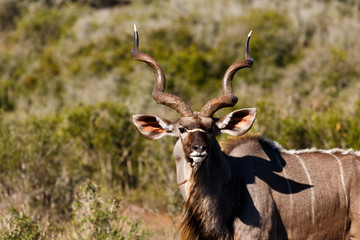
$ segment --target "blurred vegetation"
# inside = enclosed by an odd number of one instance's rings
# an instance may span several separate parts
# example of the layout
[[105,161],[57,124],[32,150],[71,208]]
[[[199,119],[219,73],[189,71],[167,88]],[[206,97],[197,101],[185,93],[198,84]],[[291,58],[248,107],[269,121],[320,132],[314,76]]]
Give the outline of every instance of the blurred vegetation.
[[[249,50],[255,62],[252,69],[241,70],[234,78],[234,89],[239,98],[236,108],[253,107],[258,108],[258,118],[251,133],[266,135],[288,148],[359,148],[360,88],[360,45],[358,41],[360,32],[360,2],[337,0],[311,1],[228,0],[224,2],[212,0],[181,1],[75,0],[0,0],[0,187],[1,239],[108,239],[105,235],[118,239],[141,239],[146,235],[142,225],[126,217],[119,217],[114,199],[123,198],[153,211],[164,211],[171,217],[178,215],[183,204],[178,192],[172,150],[175,140],[170,138],[151,142],[140,137],[131,123],[131,114],[147,113],[176,119],[176,112],[156,104],[151,96],[154,81],[152,71],[147,65],[132,60],[133,24],[137,24],[140,36],[140,49],[156,58],[164,68],[168,81],[166,90],[184,98],[196,111],[211,98],[219,95],[223,74],[232,63],[243,58],[243,43],[249,31],[253,31]],[[219,111],[218,116],[232,110],[228,109]]]
[[2,224],[0,227],[1,232],[0,235],[0,240],[15,240],[22,239],[26,240],[59,239],[108,239],[121,239],[125,240],[130,239],[144,239],[148,234],[141,229],[141,222],[132,220],[125,216],[119,215],[117,211],[120,206],[120,199],[115,199],[105,200],[99,196],[99,187],[91,181],[87,181],[80,185],[77,190],[71,207],[73,211],[70,221],[61,227],[67,230],[62,233],[55,227],[50,225],[43,227],[38,220],[32,219],[29,215],[28,210],[24,209],[20,212],[17,208],[12,208],[0,217]]

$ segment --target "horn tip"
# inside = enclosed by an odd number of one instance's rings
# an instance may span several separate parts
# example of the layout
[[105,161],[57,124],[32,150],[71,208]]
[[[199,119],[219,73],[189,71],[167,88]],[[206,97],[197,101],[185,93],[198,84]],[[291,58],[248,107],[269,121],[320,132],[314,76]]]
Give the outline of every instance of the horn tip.
[[248,38],[251,37],[252,31],[251,29],[250,32],[248,34]]
[[134,32],[137,32],[137,28],[135,23],[134,26]]

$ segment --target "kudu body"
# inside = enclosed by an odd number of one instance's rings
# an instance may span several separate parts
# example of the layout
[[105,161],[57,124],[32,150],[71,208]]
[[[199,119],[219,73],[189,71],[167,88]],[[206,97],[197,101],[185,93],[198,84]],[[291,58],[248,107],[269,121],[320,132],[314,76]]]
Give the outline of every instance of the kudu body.
[[293,151],[285,150],[275,143],[262,137],[238,137],[223,143],[221,147],[215,137],[221,133],[241,136],[251,128],[256,116],[256,110],[251,108],[234,111],[219,119],[212,118],[213,114],[221,108],[235,106],[237,99],[232,90],[232,78],[239,69],[251,66],[253,62],[249,53],[250,33],[245,43],[245,60],[239,61],[230,66],[225,74],[222,85],[223,95],[208,102],[200,112],[194,112],[181,98],[165,92],[165,75],[159,63],[149,55],[140,52],[138,48],[138,34],[135,28],[134,39],[133,58],[147,63],[153,68],[156,79],[153,96],[158,103],[166,105],[176,110],[180,115],[179,119],[171,121],[153,115],[133,115],[133,121],[139,132],[148,139],[156,139],[169,135],[178,138],[174,151],[178,184],[185,202],[182,225],[181,239],[350,239],[360,239],[360,154],[349,150],[309,150]]

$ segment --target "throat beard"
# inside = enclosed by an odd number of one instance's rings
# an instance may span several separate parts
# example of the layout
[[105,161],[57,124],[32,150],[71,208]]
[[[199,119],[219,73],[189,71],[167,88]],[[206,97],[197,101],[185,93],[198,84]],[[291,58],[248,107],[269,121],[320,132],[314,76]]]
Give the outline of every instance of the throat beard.
[[200,167],[202,163],[203,162],[193,162],[192,161],[191,166],[194,172],[196,172]]
[[209,185],[203,175],[205,170],[199,166],[192,174],[191,179],[190,193],[185,205],[180,228],[182,228],[182,234],[181,232],[182,239],[233,239],[233,235],[226,225],[223,218],[220,204],[221,192],[217,192],[213,187]]

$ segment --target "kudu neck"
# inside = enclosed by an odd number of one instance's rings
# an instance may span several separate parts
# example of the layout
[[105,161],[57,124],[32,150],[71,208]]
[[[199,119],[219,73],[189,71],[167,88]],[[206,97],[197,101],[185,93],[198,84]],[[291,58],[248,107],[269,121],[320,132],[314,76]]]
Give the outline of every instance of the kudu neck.
[[231,170],[227,155],[221,151],[221,147],[216,139],[213,139],[210,150],[209,158],[202,162],[201,166],[196,169],[192,167],[190,163],[186,159],[185,154],[180,140],[178,140],[174,148],[174,156],[176,161],[177,179],[178,184],[182,195],[185,201],[187,200],[190,191],[192,187],[196,186],[198,187],[209,188],[209,191],[213,191],[217,192],[221,191],[222,187],[228,184],[231,180]]
[[217,140],[215,139],[214,139],[211,146],[210,155],[208,160],[204,165],[204,169],[198,169],[204,171],[206,176],[206,180],[213,182],[221,183],[221,186],[226,185],[227,185],[230,180],[231,182],[231,170],[227,155],[223,152],[222,151],[220,146]]
[[214,140],[211,146],[209,158],[205,160],[202,164],[196,171],[192,173],[190,182],[186,184],[187,186],[182,188],[186,190],[184,213],[181,225],[182,229],[182,236],[187,239],[230,239],[233,232],[232,226],[227,226],[233,209],[233,204],[228,204],[226,200],[230,198],[231,191],[228,186],[231,181],[231,169],[226,155],[222,152],[218,142]]

